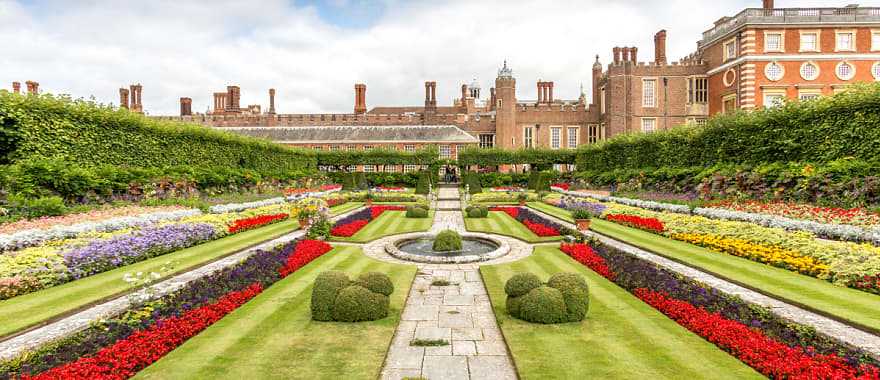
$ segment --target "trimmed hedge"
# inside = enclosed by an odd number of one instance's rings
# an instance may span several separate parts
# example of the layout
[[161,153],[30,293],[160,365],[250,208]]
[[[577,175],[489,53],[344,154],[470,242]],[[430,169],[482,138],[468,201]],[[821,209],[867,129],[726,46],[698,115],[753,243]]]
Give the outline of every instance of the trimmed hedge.
[[291,172],[315,172],[317,162],[314,151],[289,148],[263,140],[236,135],[198,125],[154,120],[139,114],[86,101],[48,95],[19,95],[0,90],[0,163],[8,163],[27,158],[54,158],[84,166],[113,165],[133,167],[164,167],[182,165],[205,167],[225,167],[254,170],[264,175],[280,175]]
[[582,321],[587,315],[589,303],[589,289],[587,283],[580,275],[573,273],[556,273],[544,285],[536,275],[529,273],[517,273],[508,280],[505,285],[505,292],[508,296],[506,302],[506,306],[509,314],[516,318],[531,322],[547,324]]
[[312,319],[318,321],[333,321],[333,307],[339,292],[350,284],[350,280],[344,272],[338,271],[327,271],[320,274],[316,277],[312,292],[311,305]]
[[317,164],[323,166],[342,167],[352,165],[402,165],[406,164],[417,165],[436,165],[439,156],[439,152],[437,146],[427,146],[414,152],[408,152],[391,149],[379,148],[367,150],[343,150],[321,151],[316,152],[316,158]]
[[435,251],[443,252],[450,251],[460,251],[462,248],[462,240],[460,235],[456,232],[452,230],[443,230],[435,237],[432,248]]
[[482,205],[469,205],[465,210],[466,215],[470,218],[484,218],[488,217],[489,209],[488,211],[488,206]]
[[429,214],[427,206],[421,205],[410,205],[406,207],[406,212],[405,216],[408,218],[427,218]]
[[362,273],[354,283],[344,272],[336,271],[327,271],[318,275],[315,281],[312,293],[311,303],[312,319],[318,321],[329,321],[350,322],[369,321],[381,319],[387,316],[390,302],[389,297],[393,292],[394,288],[393,284],[387,275],[377,272]]
[[570,164],[574,162],[578,151],[571,149],[537,149],[533,148],[529,149],[509,150],[498,148],[490,148],[468,147],[461,150],[458,154],[458,166],[478,165],[483,167],[490,166],[496,166],[512,164],[528,164],[542,168],[547,168],[555,164]]

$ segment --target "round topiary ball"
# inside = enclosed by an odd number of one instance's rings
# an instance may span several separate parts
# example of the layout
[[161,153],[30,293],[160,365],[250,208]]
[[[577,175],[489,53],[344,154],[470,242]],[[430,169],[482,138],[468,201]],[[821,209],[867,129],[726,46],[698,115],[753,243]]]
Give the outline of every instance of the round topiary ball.
[[541,286],[520,297],[519,313],[518,318],[531,322],[547,324],[560,323],[566,321],[566,307],[564,298],[561,292],[557,289],[546,286]]
[[333,316],[331,312],[339,291],[349,286],[350,282],[349,278],[344,272],[336,271],[327,271],[317,275],[312,292],[311,305],[311,309],[312,319],[318,321],[331,321]]
[[512,297],[508,296],[506,299],[506,308],[509,315],[519,318],[520,313],[520,309],[522,302],[522,297]]
[[444,230],[439,233],[435,238],[432,247],[434,251],[458,251],[462,249],[462,243],[461,236],[456,232],[452,230]]
[[367,272],[361,274],[358,278],[357,283],[362,286],[373,292],[388,296],[392,294],[394,290],[394,286],[390,278],[386,274],[377,272]]
[[566,306],[566,321],[571,322],[582,321],[585,317],[588,311],[589,305],[589,288],[583,277],[574,273],[559,273],[552,275],[546,286],[559,290],[563,296]]
[[479,207],[475,207],[470,209],[467,213],[468,217],[473,218],[480,218],[484,217],[482,211]]
[[389,298],[381,294],[372,292],[360,285],[352,285],[341,290],[338,295],[332,310],[333,320],[343,322],[350,322],[369,321],[381,319],[387,316],[389,305]]
[[505,293],[511,297],[518,297],[526,294],[530,291],[542,285],[542,283],[538,277],[531,273],[517,273],[508,280],[505,285]]

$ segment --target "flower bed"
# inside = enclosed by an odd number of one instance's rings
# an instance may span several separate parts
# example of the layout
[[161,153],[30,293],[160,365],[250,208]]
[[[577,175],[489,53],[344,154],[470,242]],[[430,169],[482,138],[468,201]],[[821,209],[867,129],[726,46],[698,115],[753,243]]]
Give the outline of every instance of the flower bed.
[[228,228],[228,232],[232,234],[251,229],[260,227],[279,221],[287,219],[290,215],[287,213],[281,213],[277,214],[273,214],[256,216],[237,220],[232,223]]
[[377,206],[372,206],[351,214],[346,217],[339,220],[335,223],[331,229],[331,236],[348,237],[352,236],[371,221],[379,216],[386,211],[405,211],[405,207],[401,206],[390,206],[381,205]]
[[844,224],[868,228],[880,226],[880,213],[870,211],[864,208],[846,208],[825,207],[781,201],[766,202],[752,201],[735,201],[728,200],[709,203],[706,207],[723,209],[735,211],[773,215],[831,224]]
[[540,237],[558,236],[560,235],[558,231],[552,227],[544,225],[540,223],[529,220],[523,220],[522,223],[530,230]]
[[[625,289],[687,328],[717,345],[765,375],[775,378],[857,378],[876,379],[879,362],[867,353],[774,314],[766,308],[749,303],[642,259],[633,254],[610,247],[595,241],[589,244],[563,244],[560,249],[569,256]],[[843,375],[839,377],[820,376],[809,377],[815,375]]]
[[606,214],[604,219],[617,223],[640,229],[657,233],[662,233],[664,229],[663,223],[659,220],[655,218],[650,218],[624,214]]
[[344,224],[335,226],[331,228],[331,236],[347,237],[351,237],[358,231],[369,223],[369,220],[361,219]]
[[562,199],[553,199],[545,200],[545,203],[570,211],[578,209],[587,209],[593,216],[598,217],[602,214],[607,207],[600,203],[590,202],[577,199],[573,197],[564,196]]
[[556,188],[560,189],[561,190],[568,191],[570,188],[570,184],[566,183],[555,183],[551,185],[550,186],[551,189]]
[[179,206],[168,206],[148,207],[132,205],[130,206],[114,207],[110,207],[93,210],[88,212],[49,217],[43,217],[32,219],[27,219],[6,223],[0,224],[0,234],[12,234],[18,232],[29,230],[46,230],[55,227],[76,225],[81,223],[90,222],[100,222],[115,218],[124,217],[133,217],[162,212],[169,212],[185,210],[186,208]]
[[494,192],[521,192],[525,191],[525,189],[520,187],[512,186],[497,186],[499,187],[494,187],[489,189],[489,191]]
[[576,231],[570,229],[561,224],[543,216],[528,208],[512,206],[497,206],[490,208],[490,211],[498,211],[507,213],[510,216],[524,224],[528,228],[537,235],[541,237],[558,236],[562,234],[569,235],[575,235]]
[[[128,378],[169,352],[194,335],[250,299],[269,286],[329,251],[331,247],[324,242],[304,240],[295,241],[268,251],[259,251],[236,265],[187,283],[179,290],[112,318],[95,324],[87,329],[5,362],[0,362],[0,378],[27,378],[32,375],[38,378]],[[153,341],[144,341],[143,337],[152,337]]]
[[380,192],[405,192],[407,189],[404,187],[394,187],[378,186],[373,189],[373,191]]

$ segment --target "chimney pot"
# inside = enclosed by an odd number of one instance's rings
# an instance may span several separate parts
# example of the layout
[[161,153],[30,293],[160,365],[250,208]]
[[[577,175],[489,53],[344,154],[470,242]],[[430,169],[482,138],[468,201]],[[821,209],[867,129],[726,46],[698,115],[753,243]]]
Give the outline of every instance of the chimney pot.
[[766,9],[774,9],[774,0],[763,0],[763,8]]
[[666,30],[661,30],[655,34],[655,40],[654,38],[655,46],[655,63],[658,65],[663,65],[667,63],[666,52]]
[[21,85],[20,82],[12,82],[13,92],[16,94],[20,94]]

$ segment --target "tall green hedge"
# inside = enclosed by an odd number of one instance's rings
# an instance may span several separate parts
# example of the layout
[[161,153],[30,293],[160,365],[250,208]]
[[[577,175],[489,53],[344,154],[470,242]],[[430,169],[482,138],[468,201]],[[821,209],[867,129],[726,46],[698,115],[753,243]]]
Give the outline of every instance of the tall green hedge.
[[569,164],[574,162],[576,157],[577,151],[573,149],[528,149],[510,150],[499,148],[487,148],[469,147],[461,150],[458,154],[458,166],[476,165],[485,166],[494,166],[514,164],[530,164],[544,169],[548,168],[554,164]]
[[718,164],[754,164],[776,162],[806,162],[823,163],[847,157],[874,161],[880,154],[880,84],[858,85],[849,91],[812,101],[791,102],[777,108],[712,117],[706,127],[681,127],[670,130],[648,134],[634,134],[618,136],[602,143],[579,148],[576,162],[580,170],[597,173],[623,169],[637,169],[667,167],[706,167]]
[[198,125],[154,120],[126,110],[118,110],[91,102],[47,95],[19,95],[0,90],[0,164],[28,158],[55,158],[86,166],[106,164],[135,167],[163,167],[181,165],[190,165],[202,167],[228,167],[254,170],[267,176],[293,172],[313,172],[316,168],[315,152],[289,148],[266,141],[218,131]]
[[367,150],[351,150],[319,151],[315,152],[318,165],[340,167],[352,165],[436,165],[438,160],[439,154],[436,146],[428,146],[413,152],[409,152],[383,148],[378,148]]

